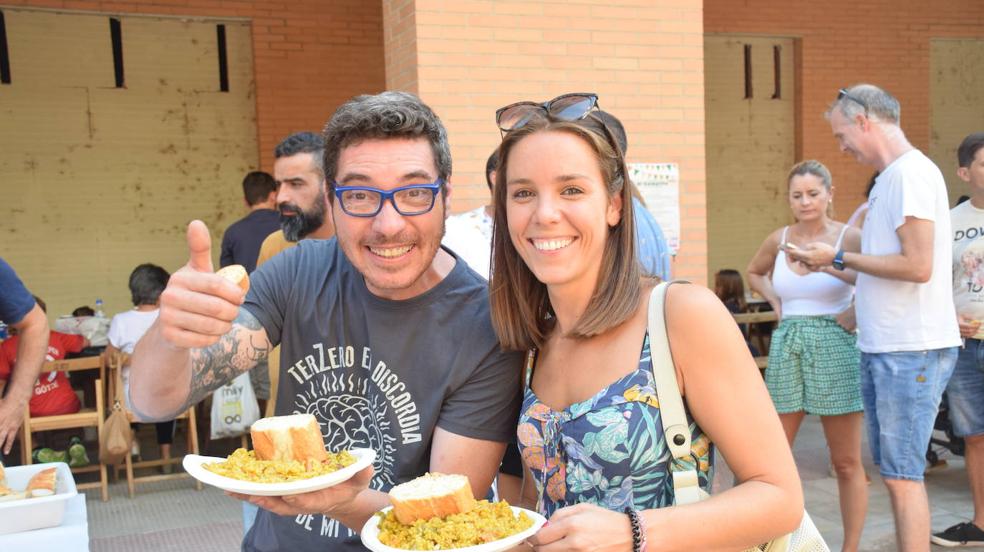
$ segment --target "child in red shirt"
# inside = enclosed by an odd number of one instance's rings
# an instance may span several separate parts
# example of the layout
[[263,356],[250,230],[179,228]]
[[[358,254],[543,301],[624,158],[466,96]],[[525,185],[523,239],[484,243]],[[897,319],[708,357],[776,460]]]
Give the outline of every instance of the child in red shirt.
[[[76,413],[80,410],[80,402],[70,383],[66,372],[41,372],[34,388],[34,393],[29,404],[31,416],[45,416]],[[47,353],[46,361],[62,360],[68,352],[79,352],[88,344],[82,335],[72,335],[51,331]],[[11,373],[11,368],[15,363],[19,336],[13,336],[0,344],[0,389],[4,388]]]

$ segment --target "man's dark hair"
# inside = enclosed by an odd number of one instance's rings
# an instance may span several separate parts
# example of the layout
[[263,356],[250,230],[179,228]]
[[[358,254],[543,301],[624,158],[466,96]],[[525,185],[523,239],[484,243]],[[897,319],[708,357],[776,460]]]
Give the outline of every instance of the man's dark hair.
[[984,132],[977,132],[969,135],[964,139],[958,148],[957,153],[959,167],[970,167],[978,151],[984,147]]
[[166,270],[159,266],[149,263],[145,263],[138,266],[133,270],[129,278],[129,285],[132,301],[135,306],[146,305],[155,305],[166,286],[170,276]]
[[350,100],[338,108],[326,124],[323,133],[325,146],[324,157],[324,167],[329,201],[334,201],[334,181],[337,176],[337,165],[341,150],[365,141],[395,138],[409,139],[426,138],[431,146],[436,167],[444,188],[451,174],[452,164],[446,129],[435,113],[416,96],[406,92],[389,91],[374,95],[360,95]]
[[488,187],[490,191],[493,189],[493,183],[491,178],[491,174],[496,171],[498,163],[498,148],[492,152],[492,154],[488,157],[485,169],[485,174]]
[[308,153],[312,154],[315,166],[324,174],[323,158],[324,154],[324,140],[320,134],[305,131],[292,134],[287,137],[276,146],[274,153],[276,159],[287,157],[303,153]]
[[627,134],[623,125],[619,119],[613,115],[604,111],[599,110],[592,113],[597,117],[605,124],[615,137],[622,151],[623,156],[626,154],[628,145],[627,140]]
[[95,316],[95,311],[90,306],[85,305],[76,308],[72,312],[72,316],[76,317]]
[[47,311],[45,302],[39,297],[35,295],[32,295],[37,304],[41,309],[42,311],[46,313]]
[[244,196],[247,203],[251,207],[267,200],[271,192],[276,192],[277,186],[275,179],[268,173],[261,171],[254,171],[248,173],[244,178],[242,183]]

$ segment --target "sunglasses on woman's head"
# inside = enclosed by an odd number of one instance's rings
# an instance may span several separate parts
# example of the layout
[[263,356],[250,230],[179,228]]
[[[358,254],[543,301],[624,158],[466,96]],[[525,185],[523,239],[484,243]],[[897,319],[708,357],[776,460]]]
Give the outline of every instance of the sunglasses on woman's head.
[[503,133],[523,127],[531,121],[538,117],[548,116],[556,120],[569,121],[576,121],[585,118],[589,112],[598,106],[598,95],[593,93],[569,93],[557,97],[551,100],[541,103],[526,101],[514,103],[501,108],[496,111],[496,124]]

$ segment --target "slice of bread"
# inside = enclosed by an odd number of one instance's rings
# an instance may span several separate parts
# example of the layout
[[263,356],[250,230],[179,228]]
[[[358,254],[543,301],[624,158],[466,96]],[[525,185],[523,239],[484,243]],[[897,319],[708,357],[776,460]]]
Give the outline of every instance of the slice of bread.
[[56,472],[56,468],[52,467],[40,471],[31,478],[25,490],[26,494],[32,497],[36,497],[49,496],[55,494],[56,481],[57,479]]
[[242,265],[230,265],[220,269],[215,273],[239,286],[244,292],[248,292],[250,285],[248,274]]
[[278,416],[260,419],[252,425],[250,431],[256,457],[261,460],[296,460],[306,463],[312,461],[323,462],[328,458],[319,424],[312,414],[297,414],[296,415]]
[[436,517],[443,517],[453,514],[466,512],[472,509],[476,503],[467,476],[436,473],[428,473],[420,477],[392,488],[389,492],[389,498],[398,521],[408,525],[418,520]]
[[4,486],[0,486],[0,502],[4,502],[24,499],[28,497],[27,493],[15,491]]

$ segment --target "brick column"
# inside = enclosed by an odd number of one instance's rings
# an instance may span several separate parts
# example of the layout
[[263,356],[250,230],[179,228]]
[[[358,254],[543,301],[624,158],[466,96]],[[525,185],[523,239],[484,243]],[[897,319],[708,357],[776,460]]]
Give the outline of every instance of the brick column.
[[629,161],[679,163],[681,176],[682,247],[674,264],[675,275],[704,283],[707,269],[704,147],[703,40],[702,2],[698,0],[617,0],[595,5],[527,0],[514,1],[382,0],[388,87],[416,92],[439,113],[449,130],[454,161],[453,202],[455,212],[471,209],[489,200],[483,174],[485,161],[501,139],[493,121],[495,108],[521,99],[544,100],[569,91],[597,92],[601,106],[621,118],[629,133]]

